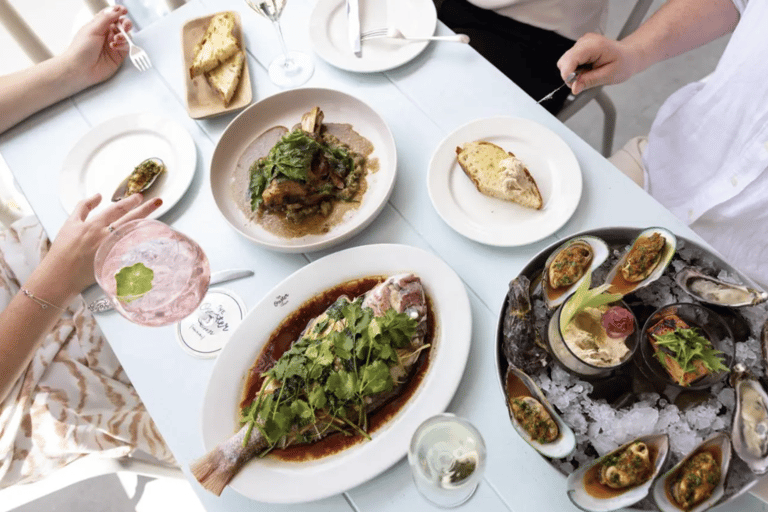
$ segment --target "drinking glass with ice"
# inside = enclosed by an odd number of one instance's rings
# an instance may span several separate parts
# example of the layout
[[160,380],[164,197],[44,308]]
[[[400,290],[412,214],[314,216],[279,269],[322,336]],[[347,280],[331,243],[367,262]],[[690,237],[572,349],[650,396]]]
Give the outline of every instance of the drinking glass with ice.
[[118,312],[131,321],[145,326],[160,326],[177,322],[194,312],[206,293],[210,279],[210,270],[207,258],[198,244],[183,234],[156,220],[140,219],[127,223],[112,231],[98,248],[94,262],[96,280]]

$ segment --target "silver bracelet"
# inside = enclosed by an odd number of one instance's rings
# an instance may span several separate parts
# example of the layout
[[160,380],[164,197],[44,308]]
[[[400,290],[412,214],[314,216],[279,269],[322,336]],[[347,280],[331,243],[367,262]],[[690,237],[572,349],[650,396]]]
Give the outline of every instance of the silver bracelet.
[[65,312],[65,308],[60,307],[48,302],[41,298],[37,297],[33,294],[29,290],[25,288],[21,288],[22,293],[36,303],[43,309],[47,309],[49,306],[60,310]]

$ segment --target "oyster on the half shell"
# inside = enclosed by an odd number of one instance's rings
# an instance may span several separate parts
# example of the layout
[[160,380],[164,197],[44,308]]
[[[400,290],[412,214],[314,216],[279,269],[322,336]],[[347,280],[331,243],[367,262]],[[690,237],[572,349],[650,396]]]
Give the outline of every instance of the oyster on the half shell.
[[146,191],[152,186],[160,175],[167,170],[163,161],[159,158],[153,157],[145,160],[138,164],[130,174],[123,180],[114,193],[111,199],[113,202],[126,198],[135,193]]
[[553,251],[545,263],[542,283],[544,299],[549,308],[556,307],[567,299],[576,289],[586,276],[602,264],[607,258],[610,250],[604,241],[594,236],[581,236],[569,240]]
[[655,281],[663,274],[673,257],[677,246],[677,240],[674,234],[664,228],[654,227],[642,231],[630,247],[621,257],[609,273],[605,282],[611,285],[607,291],[609,293],[618,293],[626,295]]
[[737,307],[755,305],[768,300],[768,292],[740,285],[719,280],[709,276],[692,267],[686,267],[676,274],[675,279],[679,286],[690,295],[699,301],[715,305],[733,307]]
[[[566,482],[567,493],[574,504],[583,510],[595,512],[606,512],[630,506],[646,497],[655,479],[659,474],[669,452],[669,439],[665,433],[640,437],[627,443],[589,464],[581,466],[569,476]],[[613,486],[606,484],[613,481]]]
[[557,413],[536,384],[527,374],[511,365],[507,371],[505,382],[505,391],[510,419],[513,426],[520,436],[542,455],[551,458],[562,458],[567,456],[574,450],[576,445],[575,436],[573,432]]
[[733,447],[738,456],[747,464],[752,472],[758,475],[768,473],[768,395],[762,386],[742,365],[738,363],[734,368],[734,387],[736,391],[736,409],[734,413],[732,428]]
[[724,484],[731,457],[731,444],[729,436],[725,433],[718,433],[703,442],[688,455],[660,478],[653,487],[653,498],[657,505],[662,512],[702,512],[711,508],[724,496]]

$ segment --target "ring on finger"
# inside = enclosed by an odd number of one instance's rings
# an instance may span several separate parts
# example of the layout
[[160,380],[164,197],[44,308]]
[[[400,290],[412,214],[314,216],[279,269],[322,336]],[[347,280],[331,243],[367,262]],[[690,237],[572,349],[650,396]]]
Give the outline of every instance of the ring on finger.
[[116,230],[115,229],[110,223],[107,228],[110,233],[112,233]]

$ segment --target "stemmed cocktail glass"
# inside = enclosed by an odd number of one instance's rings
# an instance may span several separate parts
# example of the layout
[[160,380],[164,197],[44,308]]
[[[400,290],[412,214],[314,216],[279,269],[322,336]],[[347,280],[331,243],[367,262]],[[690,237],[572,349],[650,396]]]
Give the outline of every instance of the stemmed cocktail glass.
[[279,22],[280,17],[285,6],[286,0],[244,0],[251,8],[272,22],[278,35],[283,55],[275,58],[268,68],[270,79],[277,85],[283,87],[296,87],[305,83],[312,75],[314,66],[310,58],[302,52],[288,51]]

